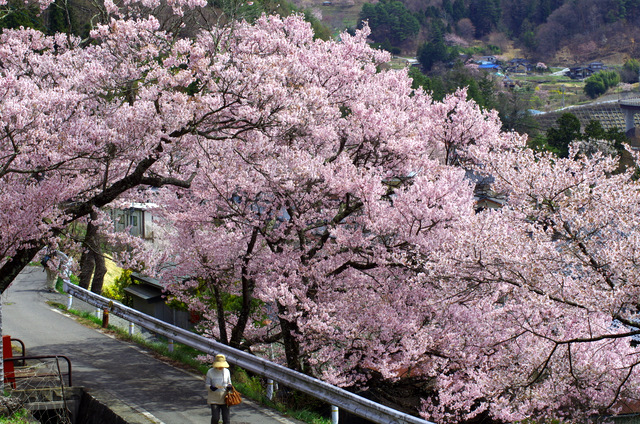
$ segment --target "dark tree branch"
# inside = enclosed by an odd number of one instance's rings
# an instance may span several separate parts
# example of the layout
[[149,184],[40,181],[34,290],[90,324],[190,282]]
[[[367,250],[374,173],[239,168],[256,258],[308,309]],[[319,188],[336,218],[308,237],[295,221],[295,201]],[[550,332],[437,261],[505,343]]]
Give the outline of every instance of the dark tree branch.
[[[66,225],[91,213],[94,208],[100,208],[110,203],[127,191],[138,186],[147,184],[159,187],[167,185],[172,185],[185,188],[189,187],[196,173],[186,180],[181,180],[173,178],[149,177],[144,175],[159,159],[163,149],[160,143],[153,153],[138,163],[132,173],[115,182],[110,186],[87,200],[66,205],[63,209],[63,214],[69,217],[63,222]],[[0,294],[4,292],[24,268],[46,244],[44,239],[36,239],[23,243],[24,247],[19,248],[13,256],[7,259],[0,269]],[[184,134],[186,130],[173,132],[170,137],[176,137]],[[164,138],[162,142],[171,143],[169,139]]]

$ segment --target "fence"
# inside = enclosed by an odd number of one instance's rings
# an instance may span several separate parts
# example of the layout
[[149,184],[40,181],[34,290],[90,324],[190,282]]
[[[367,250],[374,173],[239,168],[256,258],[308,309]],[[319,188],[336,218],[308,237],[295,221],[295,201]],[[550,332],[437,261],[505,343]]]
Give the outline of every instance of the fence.
[[110,313],[158,334],[208,354],[221,353],[226,355],[228,361],[240,367],[294,389],[308,394],[329,404],[376,423],[385,424],[434,424],[417,417],[404,413],[374,402],[340,388],[245,352],[236,349],[164,322],[72,284],[65,279],[65,291],[70,295],[68,309],[71,305],[71,295],[100,309],[107,309]]

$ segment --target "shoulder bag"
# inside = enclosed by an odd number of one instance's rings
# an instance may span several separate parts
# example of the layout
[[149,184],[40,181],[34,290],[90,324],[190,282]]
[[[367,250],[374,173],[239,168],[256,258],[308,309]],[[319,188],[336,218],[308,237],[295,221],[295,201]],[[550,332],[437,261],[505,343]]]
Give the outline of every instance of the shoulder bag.
[[225,396],[225,402],[227,406],[234,406],[240,404],[242,401],[240,393],[233,387],[228,391]]

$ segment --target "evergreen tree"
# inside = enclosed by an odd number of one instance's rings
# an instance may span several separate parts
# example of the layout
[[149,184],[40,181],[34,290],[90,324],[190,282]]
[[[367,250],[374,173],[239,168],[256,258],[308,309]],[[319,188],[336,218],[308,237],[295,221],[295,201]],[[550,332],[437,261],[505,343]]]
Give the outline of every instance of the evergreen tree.
[[547,130],[547,142],[553,152],[562,158],[567,158],[569,154],[569,146],[573,141],[582,139],[581,128],[580,122],[576,116],[570,113],[565,113],[560,116],[556,122],[557,128],[552,127]]
[[620,73],[621,75],[621,80],[625,82],[630,83],[638,82],[638,79],[640,71],[640,62],[636,59],[629,59],[624,64]]
[[443,0],[442,5],[442,7],[445,13],[449,16],[453,16],[453,3],[450,1],[452,0]]
[[375,5],[364,3],[360,15],[361,21],[368,21],[371,31],[371,37],[376,41],[381,43],[388,39],[392,45],[396,45],[417,34],[420,29],[420,24],[418,20],[400,1],[394,0],[383,0]]
[[466,8],[463,0],[455,0],[452,6],[452,18],[454,22],[458,22],[459,20],[464,18],[467,17],[467,10]]
[[450,56],[449,50],[444,41],[442,24],[438,19],[432,23],[432,32],[430,40],[421,45],[418,50],[417,55],[419,61],[424,71],[429,72],[435,63],[448,61]]
[[7,8],[0,13],[0,29],[6,28],[9,29],[17,29],[21,27],[43,30],[45,26],[41,17],[39,8],[35,5],[27,6],[18,1],[10,2]]
[[476,28],[476,37],[479,38],[490,33],[497,25],[501,16],[500,0],[472,0],[469,6],[469,17]]
[[606,132],[599,121],[595,120],[591,120],[585,127],[584,132],[584,137],[588,139],[593,139],[602,140],[606,138]]

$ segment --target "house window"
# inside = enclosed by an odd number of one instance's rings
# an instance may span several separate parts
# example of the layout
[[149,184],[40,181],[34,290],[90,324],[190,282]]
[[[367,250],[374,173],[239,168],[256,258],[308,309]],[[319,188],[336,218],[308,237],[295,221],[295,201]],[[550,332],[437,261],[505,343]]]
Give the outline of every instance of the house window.
[[131,216],[131,226],[137,226],[138,224],[138,217],[136,216]]

